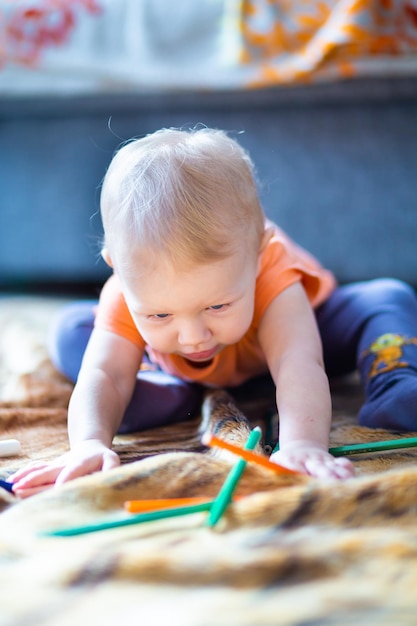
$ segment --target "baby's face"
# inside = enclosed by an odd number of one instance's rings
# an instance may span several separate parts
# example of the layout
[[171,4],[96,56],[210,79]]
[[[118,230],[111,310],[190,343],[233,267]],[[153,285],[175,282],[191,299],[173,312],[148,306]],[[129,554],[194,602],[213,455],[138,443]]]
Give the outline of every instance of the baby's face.
[[120,276],[128,306],[139,331],[148,345],[159,352],[180,355],[195,363],[211,360],[224,346],[234,344],[241,339],[249,328],[254,312],[255,285],[258,266],[257,257],[242,250],[224,260],[208,264],[193,266],[186,270],[177,271],[165,262],[157,263],[153,270],[148,273],[140,272],[136,279],[133,268]]

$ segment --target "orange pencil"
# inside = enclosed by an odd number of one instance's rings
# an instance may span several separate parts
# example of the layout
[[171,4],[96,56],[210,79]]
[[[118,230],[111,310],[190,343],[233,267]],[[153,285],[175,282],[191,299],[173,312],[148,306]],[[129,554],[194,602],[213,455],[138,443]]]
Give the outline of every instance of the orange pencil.
[[212,447],[217,447],[225,449],[239,456],[249,462],[253,462],[277,473],[284,474],[298,474],[300,473],[270,461],[264,457],[247,449],[244,449],[229,443],[209,433],[205,433],[202,438],[202,443],[207,446]]
[[124,506],[125,510],[132,513],[137,513],[176,507],[188,506],[198,504],[211,502],[213,498],[207,497],[182,497],[184,498],[153,499],[133,500],[125,501]]
[[[211,503],[214,499],[211,497],[185,497],[183,498],[152,499],[134,500],[125,501],[124,506],[125,510],[132,513],[137,513],[153,511],[177,507],[190,506],[207,503]],[[234,498],[235,501],[240,500],[243,496],[238,496]]]

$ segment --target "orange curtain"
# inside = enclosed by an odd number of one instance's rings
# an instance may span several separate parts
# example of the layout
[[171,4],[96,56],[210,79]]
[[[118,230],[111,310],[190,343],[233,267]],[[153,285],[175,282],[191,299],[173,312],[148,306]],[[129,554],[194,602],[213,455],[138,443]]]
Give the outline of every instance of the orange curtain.
[[388,58],[417,54],[417,2],[400,0],[242,0],[240,14],[241,50],[240,61],[242,65],[257,67],[256,74],[252,80],[252,86],[296,82],[305,82],[318,77],[350,77],[360,73],[360,66],[366,60],[381,58],[381,63]]

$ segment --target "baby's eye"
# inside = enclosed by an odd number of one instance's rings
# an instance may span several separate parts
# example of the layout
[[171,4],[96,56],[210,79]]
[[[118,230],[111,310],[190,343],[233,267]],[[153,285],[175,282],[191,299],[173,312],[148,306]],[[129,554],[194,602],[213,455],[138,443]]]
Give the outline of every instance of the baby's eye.
[[226,305],[222,304],[218,304],[220,305],[214,305],[209,307],[209,310],[220,310],[226,307]]
[[159,314],[155,314],[150,317],[152,317],[158,319],[165,319],[169,317],[169,314],[163,313]]

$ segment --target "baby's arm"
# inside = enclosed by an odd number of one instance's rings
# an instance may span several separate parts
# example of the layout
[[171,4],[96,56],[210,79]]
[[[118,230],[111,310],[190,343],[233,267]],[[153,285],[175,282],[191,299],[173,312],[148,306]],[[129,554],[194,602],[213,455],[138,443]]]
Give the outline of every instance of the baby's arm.
[[117,455],[111,448],[113,438],[118,428],[132,394],[137,374],[142,357],[142,351],[131,342],[112,333],[99,329],[94,329],[85,353],[79,376],[70,401],[68,413],[68,430],[71,450],[50,463],[33,465],[18,472],[12,477],[15,492],[23,496],[25,491],[29,494],[31,490],[65,482],[71,479],[98,471],[109,469],[118,465],[120,461]]
[[259,330],[259,336],[276,388],[277,405],[279,413],[280,450],[271,456],[271,460],[292,469],[318,477],[346,478],[354,474],[353,464],[345,458],[335,458],[328,453],[331,418],[331,398],[328,380],[323,367],[321,342],[313,311],[301,283],[296,283],[285,290],[272,302],[263,316]]

